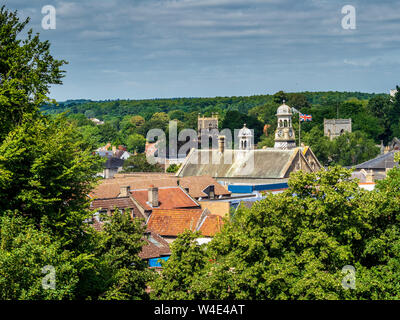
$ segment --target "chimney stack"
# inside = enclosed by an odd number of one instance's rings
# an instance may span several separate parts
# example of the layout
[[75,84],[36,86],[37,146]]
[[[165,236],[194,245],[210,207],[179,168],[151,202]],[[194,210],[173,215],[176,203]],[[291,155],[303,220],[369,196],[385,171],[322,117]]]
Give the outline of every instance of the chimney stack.
[[152,185],[148,190],[148,201],[153,208],[155,208],[159,206],[158,193],[158,188]]
[[121,186],[120,189],[120,193],[119,197],[128,197],[130,193],[130,186]]
[[219,136],[218,139],[218,149],[220,153],[224,153],[225,145],[225,136]]
[[209,188],[209,199],[215,199],[215,187],[214,185],[210,185]]

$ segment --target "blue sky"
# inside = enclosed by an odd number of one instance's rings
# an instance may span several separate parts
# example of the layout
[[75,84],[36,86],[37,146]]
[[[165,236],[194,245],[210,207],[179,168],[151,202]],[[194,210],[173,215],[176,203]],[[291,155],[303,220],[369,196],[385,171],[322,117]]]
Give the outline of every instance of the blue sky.
[[[124,98],[132,99],[174,97],[196,97],[237,96],[272,93],[282,90],[287,92],[308,91],[337,91],[387,92],[400,82],[400,1],[275,0],[83,0],[79,1],[41,0],[5,0],[6,8],[18,10],[21,17],[31,16],[31,27],[52,43],[52,52],[55,57],[69,61],[65,69],[67,73],[63,85],[53,87],[51,97],[60,100],[85,98],[96,100]],[[43,30],[41,26],[43,15],[40,11],[44,5],[53,5],[56,9],[56,30]],[[341,23],[343,16],[341,10],[344,5],[353,5],[356,9],[356,30],[344,30]]]

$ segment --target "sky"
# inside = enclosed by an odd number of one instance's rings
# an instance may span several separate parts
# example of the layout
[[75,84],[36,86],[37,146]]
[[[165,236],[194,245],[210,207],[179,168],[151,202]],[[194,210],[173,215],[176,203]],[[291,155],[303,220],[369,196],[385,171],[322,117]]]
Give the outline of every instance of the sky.
[[[60,101],[71,99],[136,99],[188,97],[244,96],[274,93],[281,90],[288,92],[315,91],[353,91],[387,93],[400,83],[400,1],[378,0],[343,1],[335,0],[85,0],[76,1],[46,0],[5,0],[6,9],[17,10],[21,18],[31,17],[30,26],[35,32],[39,32],[42,40],[50,40],[53,57],[68,60],[64,84],[52,87],[50,97]],[[51,4],[56,10],[56,28],[45,30],[42,26],[43,15],[42,7]],[[354,6],[356,12],[355,29],[344,29],[341,20],[347,16],[341,10],[346,5]]]

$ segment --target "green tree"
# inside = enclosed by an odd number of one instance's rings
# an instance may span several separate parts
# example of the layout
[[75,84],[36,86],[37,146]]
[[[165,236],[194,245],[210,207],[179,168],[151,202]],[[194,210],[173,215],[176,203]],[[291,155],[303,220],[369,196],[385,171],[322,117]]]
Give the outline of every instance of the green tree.
[[179,170],[180,166],[180,165],[175,164],[171,164],[167,169],[166,172],[171,173],[175,173]]
[[14,129],[0,145],[0,211],[17,210],[27,217],[32,218],[37,226],[45,226],[52,230],[61,238],[64,243],[71,243],[82,237],[82,221],[88,216],[88,202],[87,195],[92,189],[97,180],[95,174],[101,170],[101,163],[99,159],[91,154],[91,150],[82,148],[83,143],[81,137],[75,130],[74,126],[59,116],[57,120],[51,121],[44,118],[33,121],[27,121]]
[[276,104],[281,105],[285,99],[286,103],[288,100],[288,95],[283,91],[278,91],[280,92],[276,92],[273,96],[273,102]]
[[124,172],[162,172],[164,171],[160,165],[158,164],[152,164],[147,161],[146,155],[142,153],[142,154],[133,155],[130,157],[124,162],[123,169]]
[[[62,245],[59,241],[55,241],[51,234],[43,230],[39,230],[26,219],[19,214],[8,212],[3,212],[0,217],[0,299],[5,300],[47,300],[72,299],[75,295],[76,286],[79,281],[79,273],[82,266],[84,265],[82,257],[76,258],[73,252],[62,249]],[[54,267],[54,281],[55,288],[50,289],[46,289],[42,284],[46,275],[42,271],[45,266]],[[46,272],[50,270],[43,270]]]
[[291,93],[293,94],[289,94],[289,98],[288,105],[297,109],[298,110],[300,110],[304,108],[308,108],[312,106],[311,105],[308,101],[306,96],[304,94],[298,93]]
[[318,126],[314,126],[309,132],[303,133],[301,139],[305,144],[305,145],[310,146],[313,152],[321,164],[328,166],[331,161],[330,157],[332,150],[332,143],[328,137],[324,136],[324,132]]
[[101,143],[103,143],[105,144],[110,142],[111,143],[115,145],[116,144],[115,142],[120,138],[119,135],[118,130],[109,123],[107,122],[103,125],[99,125],[98,127],[100,131],[101,137]]
[[334,164],[337,164],[345,166],[349,166],[359,164],[375,157],[379,154],[379,147],[376,146],[374,141],[368,138],[366,134],[360,131],[356,131],[348,134],[348,132],[336,138],[332,141],[331,152],[330,156]]
[[0,141],[17,125],[21,122],[25,114],[37,114],[39,110],[39,106],[45,102],[50,101],[47,97],[51,85],[62,83],[63,72],[60,68],[67,62],[63,60],[57,60],[52,57],[50,53],[50,43],[47,41],[40,41],[38,34],[33,35],[32,29],[28,30],[25,39],[23,36],[25,28],[30,20],[28,18],[21,22],[16,12],[9,12],[3,5],[0,9],[0,102],[1,107],[0,110]]
[[[173,244],[172,256],[165,265],[165,273],[152,285],[154,297],[164,299],[256,299],[260,300],[271,299],[399,299],[400,291],[397,284],[400,279],[398,258],[400,253],[399,202],[399,169],[393,169],[388,181],[378,191],[370,192],[359,188],[358,183],[350,178],[351,171],[338,167],[332,167],[328,170],[314,173],[297,172],[292,174],[289,180],[289,189],[280,194],[268,194],[265,199],[257,202],[249,209],[241,206],[233,217],[203,250],[197,249],[188,234],[179,242]],[[355,266],[356,274],[356,290],[342,288],[343,277],[342,268],[347,265]]]
[[94,150],[99,147],[101,146],[102,136],[101,137],[101,132],[98,126],[85,125],[77,128],[80,133],[81,133],[83,142],[92,150]]
[[200,233],[193,233],[188,230],[183,233],[172,243],[171,248],[172,255],[166,262],[162,264],[163,268],[162,275],[158,277],[152,282],[149,285],[152,290],[151,295],[151,299],[174,300],[184,299],[186,300],[199,298],[193,291],[192,284],[194,276],[203,269],[207,258],[204,253],[202,246],[197,243],[196,238],[200,237]]
[[144,244],[143,238],[145,229],[144,222],[140,219],[132,219],[129,212],[121,212],[116,210],[110,218],[105,220],[104,229],[102,233],[100,254],[102,266],[101,276],[106,282],[107,291],[100,295],[100,299],[111,300],[131,300],[146,299],[148,296],[145,291],[147,282],[151,279],[151,275],[148,270],[147,265],[138,255],[141,251]]
[[173,110],[168,113],[168,115],[171,120],[175,120],[184,121],[185,119],[185,112],[184,112],[181,110]]
[[133,152],[141,153],[145,151],[146,139],[142,135],[133,133],[135,134],[133,134],[128,136],[126,140],[126,144],[128,151]]

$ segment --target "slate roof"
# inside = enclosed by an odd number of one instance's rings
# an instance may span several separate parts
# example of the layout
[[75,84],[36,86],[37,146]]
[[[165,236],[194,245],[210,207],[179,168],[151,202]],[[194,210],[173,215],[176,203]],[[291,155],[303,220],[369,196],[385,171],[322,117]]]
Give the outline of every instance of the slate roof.
[[[186,176],[207,175],[217,178],[236,178],[240,177],[244,178],[275,179],[281,179],[286,177],[290,165],[298,153],[303,157],[302,152],[299,153],[300,148],[285,150],[271,149],[263,149],[249,150],[245,151],[228,149],[222,154],[217,150],[204,150],[192,149],[192,150],[176,175],[183,177]],[[208,157],[209,161],[201,161]]]
[[213,215],[201,209],[178,209],[168,210],[154,209],[147,223],[148,227],[162,236],[177,236],[186,230],[195,231],[200,231],[204,237],[211,237],[221,230],[223,223],[223,219],[219,216]]
[[394,155],[396,151],[391,151],[385,154],[381,155],[377,157],[355,166],[356,169],[381,169],[392,168],[396,165],[398,164],[398,163],[394,161]]
[[[179,187],[162,187],[158,189],[158,196],[159,206],[156,208],[163,209],[190,208],[194,208],[199,207],[199,204],[194,200],[184,191]],[[146,210],[153,210],[153,208],[148,201],[148,189],[142,189],[140,190],[135,190],[131,191],[132,197],[138,202],[140,206]]]
[[105,168],[108,169],[116,169],[122,167],[124,163],[124,161],[125,160],[121,159],[115,157],[114,157],[107,159],[107,160],[104,165]]

